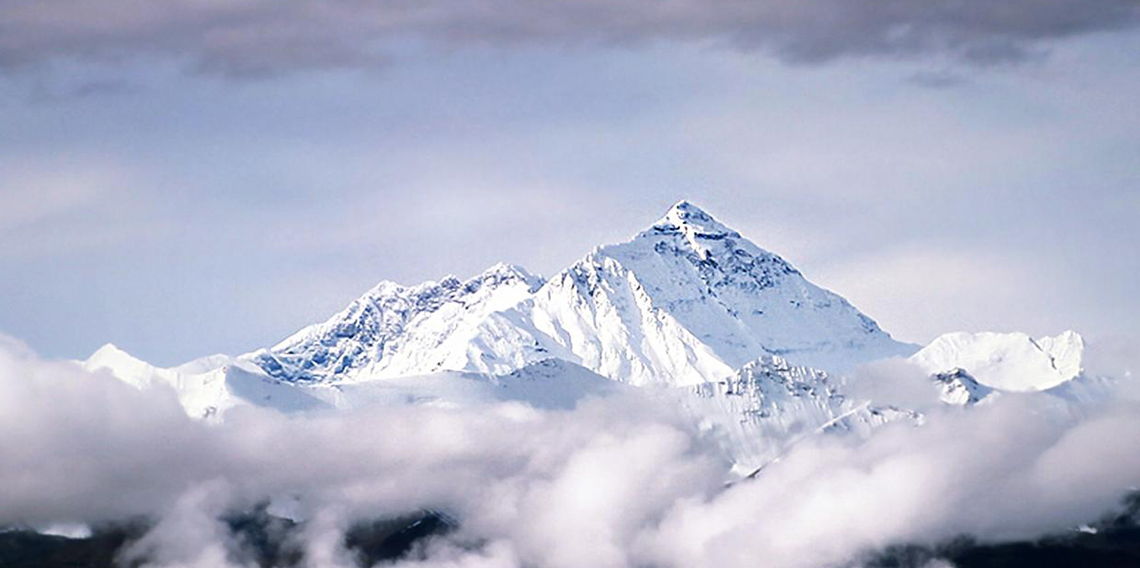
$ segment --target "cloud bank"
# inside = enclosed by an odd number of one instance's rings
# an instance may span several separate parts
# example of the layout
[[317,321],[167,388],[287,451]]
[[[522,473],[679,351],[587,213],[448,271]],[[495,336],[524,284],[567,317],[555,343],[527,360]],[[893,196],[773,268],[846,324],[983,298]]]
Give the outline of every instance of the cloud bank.
[[790,62],[813,62],[854,55],[890,55],[945,54],[979,64],[1022,59],[1052,40],[1083,34],[1134,27],[1140,19],[1140,7],[1135,0],[921,0],[779,0],[702,2],[697,0],[484,0],[458,3],[435,0],[336,0],[323,2],[244,0],[238,2],[107,0],[65,4],[32,0],[4,0],[0,5],[0,64],[9,67],[40,63],[56,57],[111,58],[163,54],[185,58],[200,70],[234,76],[262,75],[296,70],[377,66],[389,60],[394,42],[423,41],[448,47],[471,45],[606,45],[672,41],[698,41],[772,53]]
[[766,566],[787,568],[850,563],[866,553],[897,543],[933,544],[964,533],[990,540],[1020,538],[1066,530],[1114,508],[1123,494],[1140,484],[1140,408],[1135,400],[1122,399],[1074,414],[1031,397],[1005,396],[990,405],[929,413],[925,425],[890,424],[866,441],[827,436],[807,439],[753,480],[724,486],[728,464],[691,423],[671,411],[625,395],[586,401],[573,411],[541,411],[513,402],[471,411],[410,406],[292,417],[255,409],[229,414],[225,425],[210,426],[187,419],[170,391],[133,389],[104,374],[89,374],[72,363],[43,361],[18,344],[6,339],[0,346],[0,512],[0,525],[93,522],[144,515],[159,521],[124,554],[154,567],[245,566],[250,562],[219,518],[270,498],[288,498],[306,523],[297,545],[305,553],[304,565],[319,568],[358,566],[342,542],[351,521],[429,508],[460,518],[460,530],[429,543],[407,566],[704,567]]

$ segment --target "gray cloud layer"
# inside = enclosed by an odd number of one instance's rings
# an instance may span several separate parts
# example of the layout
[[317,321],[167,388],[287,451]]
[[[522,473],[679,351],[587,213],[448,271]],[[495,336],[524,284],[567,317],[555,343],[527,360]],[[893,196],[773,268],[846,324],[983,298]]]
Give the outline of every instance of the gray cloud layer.
[[108,0],[75,3],[35,0],[3,0],[0,4],[0,66],[41,63],[54,57],[104,58],[160,54],[184,57],[203,70],[241,76],[313,68],[356,67],[384,64],[389,42],[413,39],[448,45],[529,43],[550,44],[618,44],[668,40],[710,41],[743,49],[772,51],[787,61],[820,61],[847,55],[909,55],[938,52],[981,64],[1023,58],[1047,41],[1081,34],[1134,27],[1140,19],[1140,5],[1134,0],[764,0],[666,0],[481,0],[473,2],[442,2],[438,0],[335,0],[324,2],[249,0],[239,2]]

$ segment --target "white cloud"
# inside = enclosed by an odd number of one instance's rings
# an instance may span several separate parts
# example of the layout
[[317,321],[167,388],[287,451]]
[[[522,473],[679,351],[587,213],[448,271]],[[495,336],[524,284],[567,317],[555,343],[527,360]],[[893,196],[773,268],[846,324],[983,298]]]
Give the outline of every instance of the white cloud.
[[153,223],[140,222],[142,216],[134,214],[141,204],[131,191],[137,182],[137,174],[114,164],[114,160],[95,157],[58,157],[49,158],[15,155],[0,159],[0,247],[0,258],[23,259],[84,251],[117,244],[146,233],[153,237],[156,233]]
[[1133,401],[1086,409],[1080,418],[1027,397],[1005,396],[992,405],[930,413],[922,428],[900,423],[884,428],[866,442],[824,436],[806,440],[755,479],[723,488],[728,466],[687,420],[637,398],[618,396],[586,402],[574,411],[537,411],[515,403],[472,410],[414,407],[289,417],[258,409],[233,413],[225,424],[213,427],[188,420],[169,391],[139,391],[70,364],[40,360],[16,343],[5,341],[0,353],[0,487],[0,524],[92,521],[143,514],[159,518],[158,524],[126,553],[163,567],[245,566],[247,555],[217,518],[229,508],[247,508],[272,495],[294,495],[307,523],[298,543],[313,568],[351,567],[357,561],[343,547],[343,532],[352,521],[425,508],[449,511],[462,521],[452,536],[425,545],[423,558],[407,566],[719,566],[755,566],[758,559],[775,568],[837,564],[896,542],[932,543],[964,533],[986,538],[1022,538],[1065,529],[1099,517],[1140,480],[1140,439],[1126,434],[1140,431],[1140,409]]
[[[872,315],[883,327],[902,340],[924,343],[947,331],[1007,331],[1032,329],[1041,323],[1040,315],[1051,306],[1042,298],[1048,279],[1042,277],[1043,269],[1029,264],[1024,259],[1002,256],[999,252],[974,249],[908,247],[890,248],[874,254],[848,257],[825,267],[814,276],[815,282],[839,291],[861,310]],[[1056,333],[1064,329],[1044,329],[1040,333]]]

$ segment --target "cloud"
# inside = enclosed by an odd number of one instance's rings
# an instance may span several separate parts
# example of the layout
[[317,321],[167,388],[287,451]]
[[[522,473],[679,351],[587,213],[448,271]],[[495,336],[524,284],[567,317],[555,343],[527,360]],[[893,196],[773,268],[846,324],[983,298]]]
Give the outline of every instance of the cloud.
[[90,250],[123,242],[144,232],[153,235],[151,227],[134,225],[124,221],[144,201],[134,189],[138,181],[138,173],[104,156],[80,156],[62,152],[47,159],[21,152],[15,152],[0,159],[0,199],[5,205],[0,211],[0,259],[27,259],[39,256]]
[[[359,562],[344,546],[344,530],[354,521],[426,508],[444,510],[460,519],[460,529],[425,545],[407,567],[754,566],[758,558],[774,568],[844,564],[866,552],[897,543],[933,544],[963,533],[986,539],[1023,538],[1061,530],[1098,518],[1140,481],[1140,438],[1140,410],[1136,402],[1118,401],[1079,414],[1058,411],[1038,398],[1009,396],[980,407],[930,412],[923,427],[895,422],[864,441],[830,435],[807,439],[753,480],[723,487],[729,466],[692,424],[670,410],[627,395],[585,401],[574,411],[542,411],[515,403],[465,410],[413,407],[291,417],[256,409],[230,414],[225,424],[210,426],[186,419],[170,390],[137,390],[69,363],[42,360],[14,341],[0,340],[0,431],[0,525],[92,521],[147,515],[159,521],[122,556],[152,567],[249,566],[252,558],[219,519],[228,511],[247,509],[268,498],[290,496],[305,523],[296,544],[305,553],[305,567],[352,568]],[[904,380],[905,370],[886,368],[892,382]]]
[[[0,176],[0,196],[3,196],[6,205],[0,213],[0,234],[29,225],[38,221],[77,210],[89,205],[98,198],[99,191],[95,184],[87,180],[100,178],[99,174],[94,172],[83,172],[76,175],[60,174],[57,169],[53,174],[42,170],[35,172],[18,172],[14,174],[10,172]],[[25,165],[26,170],[33,169]]]
[[940,389],[931,381],[927,380],[928,374],[912,362],[901,358],[893,358],[865,364],[853,369],[848,377],[845,377],[844,387],[848,395],[857,399],[872,400],[878,405],[890,405],[925,413],[933,408],[941,407]]
[[816,566],[838,564],[861,551],[877,550],[898,542],[937,543],[961,534],[977,535],[984,540],[1028,538],[1073,527],[1080,518],[1095,519],[1140,477],[1140,459],[1115,452],[1135,447],[1137,442],[1120,439],[1140,416],[1135,407],[1113,411],[1082,423],[1059,422],[1042,407],[1025,397],[1007,397],[994,405],[974,408],[973,412],[948,411],[931,417],[923,427],[896,425],[883,430],[864,445],[852,446],[824,437],[802,446],[750,484],[740,484],[710,502],[681,504],[642,544],[654,559],[684,566],[746,566],[750,556],[762,553],[771,566]]
[[[840,290],[859,308],[874,315],[880,324],[902,340],[925,343],[948,330],[1002,330],[1012,322],[1020,327],[1030,327],[1042,318],[1027,317],[1017,308],[1032,306],[1031,317],[1039,314],[1046,303],[1037,293],[1048,289],[1038,283],[1047,280],[1041,276],[1047,268],[994,250],[982,251],[933,245],[922,249],[914,246],[892,247],[867,255],[850,255],[825,268],[815,277],[831,289]],[[1063,331],[1046,328],[1049,333]]]
[[36,84],[28,99],[31,104],[58,104],[91,97],[110,96],[133,93],[140,90],[135,84],[122,80],[117,80],[97,79],[99,80],[82,81],[66,87],[56,87],[43,82]]
[[247,556],[220,518],[226,511],[228,492],[223,483],[214,482],[196,486],[187,491],[150,531],[120,553],[119,558],[123,565],[148,567],[175,566],[182,568],[244,568],[256,566],[255,562],[241,560]]
[[961,86],[969,81],[959,73],[948,71],[921,71],[908,76],[906,81],[919,86],[934,89],[941,89]]
[[764,0],[760,1],[634,0],[488,0],[464,3],[402,0],[312,2],[257,0],[234,2],[185,0],[157,3],[134,0],[98,0],[68,7],[34,0],[6,0],[0,4],[0,64],[9,67],[41,63],[55,57],[115,58],[164,54],[184,58],[200,71],[244,77],[307,69],[381,66],[391,59],[391,43],[422,40],[444,46],[546,44],[624,45],[658,41],[697,41],[770,52],[790,62],[818,62],[849,55],[904,55],[943,53],[980,65],[1020,59],[1036,53],[1051,41],[1076,35],[1134,27],[1140,16],[1135,0],[1008,0],[998,3],[981,0],[887,0]]

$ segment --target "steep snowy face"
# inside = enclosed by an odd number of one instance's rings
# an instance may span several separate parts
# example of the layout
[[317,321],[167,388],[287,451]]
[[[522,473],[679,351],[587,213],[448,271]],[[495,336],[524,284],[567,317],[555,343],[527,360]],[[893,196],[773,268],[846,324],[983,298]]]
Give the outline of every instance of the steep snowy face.
[[[874,322],[841,297],[807,281],[801,273],[779,256],[761,249],[696,206],[683,201],[673,206],[662,219],[626,243],[601,247],[569,270],[601,281],[608,276],[593,277],[587,273],[599,271],[624,272],[634,276],[638,285],[636,292],[645,298],[637,308],[656,310],[671,317],[729,367],[736,368],[764,354],[777,354],[797,364],[841,372],[856,364],[880,358],[913,353],[915,347],[895,341]],[[597,294],[585,297],[587,302],[597,302]]]
[[[484,352],[482,359],[486,364],[516,366],[530,360],[552,356],[572,361],[613,380],[638,386],[673,386],[694,384],[729,376],[734,370],[669,313],[655,306],[636,275],[612,258],[593,253],[552,279],[529,300],[503,313],[493,315],[481,331],[478,345]],[[496,373],[495,368],[482,369]]]
[[511,309],[490,316],[468,348],[478,353],[464,357],[469,369],[498,374],[532,361],[552,356],[570,360],[608,378],[638,386],[683,386],[724,379],[740,366],[762,355],[778,354],[792,362],[841,371],[861,362],[912,352],[914,347],[897,342],[842,298],[812,284],[783,259],[758,247],[692,204],[682,201],[671,208],[662,219],[626,243],[600,247],[550,280],[533,297]]
[[492,313],[508,308],[528,297],[541,286],[542,280],[515,266],[500,264],[464,282],[452,277],[411,287],[382,282],[328,321],[305,328],[272,348],[247,355],[271,376],[298,383],[328,382],[362,376],[373,377],[398,376],[427,373],[442,369],[465,369],[470,367],[468,344],[474,337],[478,325]]
[[1030,392],[1051,389],[1080,375],[1082,370],[1081,360],[1085,343],[1080,335],[1072,331],[1067,331],[1057,336],[1035,339],[1023,333],[975,333],[959,332],[942,335],[914,355],[911,360],[928,372],[933,374],[962,369],[983,385],[1001,390],[1015,392]]
[[920,420],[919,414],[890,406],[874,406],[865,401],[853,400],[844,395],[841,383],[823,371],[794,365],[779,356],[764,356],[748,364],[732,375],[721,380],[668,391],[670,395],[714,437],[737,464],[742,473],[746,474],[774,459],[800,440],[821,433],[845,433],[866,436],[877,426],[899,419]]

